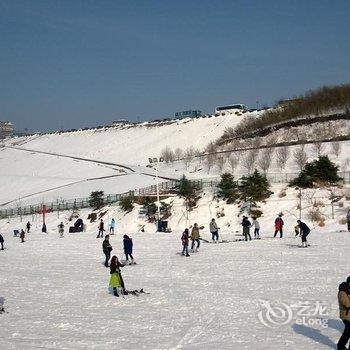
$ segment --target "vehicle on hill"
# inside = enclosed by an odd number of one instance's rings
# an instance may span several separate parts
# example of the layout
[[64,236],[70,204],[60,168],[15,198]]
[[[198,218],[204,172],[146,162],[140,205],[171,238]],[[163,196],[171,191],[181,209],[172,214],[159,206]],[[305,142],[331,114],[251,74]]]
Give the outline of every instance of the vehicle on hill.
[[249,109],[243,104],[231,104],[233,105],[220,106],[215,108],[215,115],[219,114],[232,113],[238,111],[236,110],[243,112],[247,111]]

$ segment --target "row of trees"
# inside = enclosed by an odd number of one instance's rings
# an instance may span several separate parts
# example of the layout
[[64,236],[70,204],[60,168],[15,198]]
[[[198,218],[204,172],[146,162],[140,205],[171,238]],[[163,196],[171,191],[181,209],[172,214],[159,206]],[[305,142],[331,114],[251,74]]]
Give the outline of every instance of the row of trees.
[[[341,151],[341,142],[331,142],[329,149],[324,143],[316,142],[307,146],[304,144],[297,146],[292,153],[291,148],[287,146],[256,149],[244,151],[221,153],[216,153],[220,150],[214,143],[210,142],[205,151],[206,155],[199,157],[199,153],[192,146],[183,153],[178,147],[177,152],[172,152],[170,148],[166,146],[161,155],[167,163],[180,159],[182,154],[187,169],[191,163],[197,161],[197,167],[205,167],[209,173],[215,167],[221,174],[225,169],[229,168],[231,172],[235,172],[239,166],[244,169],[247,173],[251,173],[256,168],[265,173],[267,173],[274,161],[276,166],[282,171],[285,169],[287,161],[291,158],[293,162],[297,165],[298,169],[302,171],[310,156],[317,157],[327,152],[338,157]],[[259,144],[254,144],[253,147],[259,147]],[[270,141],[271,145],[274,141],[271,137]]]

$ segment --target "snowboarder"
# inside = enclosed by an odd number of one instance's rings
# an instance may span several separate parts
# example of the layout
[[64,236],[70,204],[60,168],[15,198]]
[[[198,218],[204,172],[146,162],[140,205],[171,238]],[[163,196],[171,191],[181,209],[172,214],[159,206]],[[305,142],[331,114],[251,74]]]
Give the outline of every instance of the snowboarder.
[[60,238],[63,238],[64,234],[64,225],[62,221],[58,226],[58,231],[60,235]]
[[280,238],[284,237],[283,236],[283,228],[284,222],[282,218],[283,214],[281,212],[275,220],[275,228],[274,239],[279,231],[280,233]]
[[25,237],[25,232],[22,228],[20,234],[21,243],[22,243],[26,242],[24,241]]
[[345,282],[342,282],[339,286],[338,298],[340,319],[344,322],[345,327],[343,333],[339,340],[337,344],[337,350],[344,350],[349,349],[346,347],[350,337],[350,311],[349,313],[350,307],[350,275]]
[[213,218],[210,223],[209,225],[210,227],[210,231],[212,235],[212,239],[214,243],[215,242],[215,238],[216,238],[216,242],[218,241],[219,237],[218,231],[219,229],[216,222],[215,223],[215,219]]
[[26,225],[26,229],[27,233],[31,233],[30,232],[31,225],[29,221],[28,221]]
[[197,244],[197,248],[196,246],[195,252],[196,250],[197,252],[200,246],[200,237],[199,228],[197,223],[194,223],[194,225],[191,232],[191,238],[192,242],[191,247],[191,251],[194,251],[194,247],[196,241]]
[[347,224],[347,228],[350,233],[350,210],[349,208],[346,218]]
[[110,276],[111,274],[109,285],[113,288],[113,292],[114,296],[119,297],[118,290],[118,288],[122,288],[124,294],[128,294],[126,292],[124,283],[121,274],[120,267],[124,267],[124,265],[120,263],[117,257],[113,256],[111,260],[110,269]]
[[298,225],[297,225],[299,228],[302,241],[302,247],[306,248],[306,247],[310,246],[307,244],[307,240],[306,238],[310,232],[310,228],[303,222],[300,221],[302,220],[297,220]]
[[0,232],[0,240],[1,250],[4,250],[4,239],[2,235],[1,234]]
[[103,238],[103,232],[105,231],[104,228],[104,224],[103,219],[101,219],[99,225],[99,229],[98,234],[96,238],[101,238],[99,237]]
[[102,244],[102,248],[103,252],[105,255],[105,264],[104,264],[107,268],[109,265],[108,266],[109,261],[111,252],[113,249],[109,241],[109,235],[106,235],[104,240]]
[[241,224],[243,227],[243,234],[245,237],[245,241],[248,241],[248,236],[250,241],[251,240],[250,229],[251,225],[252,226],[250,222],[246,216],[243,216],[243,219]]
[[113,218],[111,219],[110,228],[110,234],[113,235],[114,233],[115,226],[116,222],[115,224],[115,219]]
[[189,236],[189,230],[186,228],[183,233],[181,239],[183,247],[182,254],[184,256],[186,255],[188,257],[190,256],[188,252]]
[[260,239],[259,231],[260,229],[260,224],[257,219],[256,217],[252,217],[252,227],[254,227],[254,235],[255,239]]
[[130,256],[131,260],[131,264],[134,264],[134,260],[132,255],[133,245],[132,239],[127,235],[124,235],[123,238],[124,253],[126,258],[126,261],[129,261],[128,257]]

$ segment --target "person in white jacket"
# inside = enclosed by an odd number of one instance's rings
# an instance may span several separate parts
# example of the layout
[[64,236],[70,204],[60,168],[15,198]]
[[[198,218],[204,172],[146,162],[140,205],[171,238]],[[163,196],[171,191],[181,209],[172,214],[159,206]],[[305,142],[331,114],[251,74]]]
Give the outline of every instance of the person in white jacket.
[[260,229],[260,225],[256,217],[252,217],[252,223],[251,227],[254,227],[254,235],[255,239],[260,239],[260,235],[259,233]]

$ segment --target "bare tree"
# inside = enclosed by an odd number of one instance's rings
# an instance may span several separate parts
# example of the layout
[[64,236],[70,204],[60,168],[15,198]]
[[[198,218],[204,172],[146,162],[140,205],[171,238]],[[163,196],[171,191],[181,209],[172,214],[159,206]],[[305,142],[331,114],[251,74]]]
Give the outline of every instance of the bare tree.
[[286,163],[290,155],[290,148],[286,146],[281,147],[277,148],[276,153],[276,161],[277,165],[281,170],[285,169]]
[[183,153],[182,149],[178,147],[179,148],[176,148],[174,152],[175,158],[177,160],[181,159],[183,155]]
[[166,146],[161,152],[160,157],[163,158],[166,163],[169,163],[174,161],[175,157],[174,153],[169,146]]
[[255,166],[256,161],[259,153],[259,149],[252,149],[254,150],[249,150],[244,152],[241,159],[241,166],[246,169],[248,173],[251,173]]
[[187,169],[190,164],[193,160],[194,154],[195,154],[195,150],[193,146],[189,146],[185,151],[184,156],[185,159],[184,160],[186,168]]
[[343,173],[344,172],[348,171],[350,163],[350,158],[345,158],[347,159],[344,159],[341,165],[341,169]]
[[234,152],[228,155],[227,160],[231,168],[232,173],[234,173],[234,172],[237,167],[239,163],[239,156],[237,152]]
[[226,160],[223,156],[218,156],[216,159],[216,164],[218,169],[220,173],[221,174],[225,164]]
[[258,159],[257,160],[257,164],[264,173],[266,173],[270,167],[271,165],[272,158],[273,152],[273,148],[267,148],[260,151],[260,155]]
[[312,150],[315,155],[315,156],[319,157],[325,150],[325,144],[321,142],[320,142],[317,141],[312,143]]
[[331,143],[331,148],[332,154],[333,154],[337,157],[339,157],[341,150],[341,143],[339,141],[335,141]]
[[293,157],[295,162],[301,171],[304,167],[307,162],[308,158],[307,154],[306,154],[304,145],[300,145],[293,153]]

